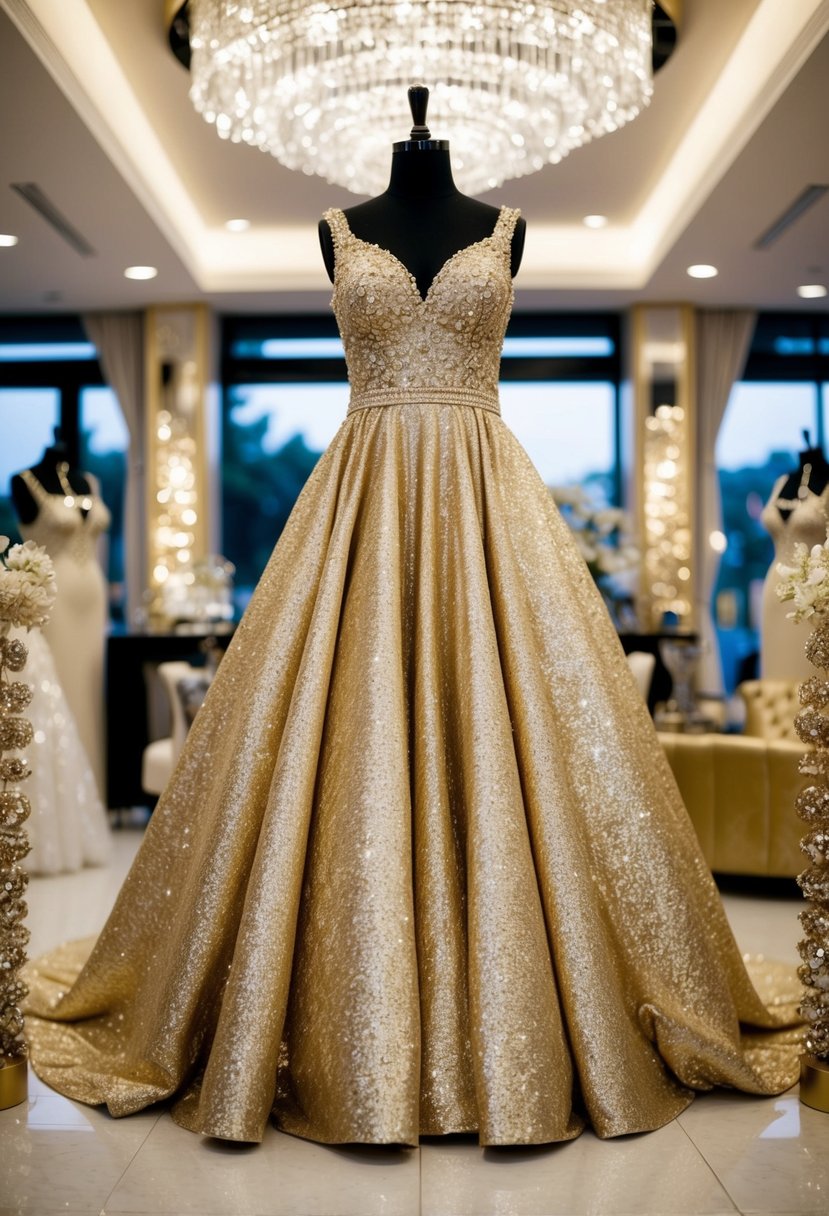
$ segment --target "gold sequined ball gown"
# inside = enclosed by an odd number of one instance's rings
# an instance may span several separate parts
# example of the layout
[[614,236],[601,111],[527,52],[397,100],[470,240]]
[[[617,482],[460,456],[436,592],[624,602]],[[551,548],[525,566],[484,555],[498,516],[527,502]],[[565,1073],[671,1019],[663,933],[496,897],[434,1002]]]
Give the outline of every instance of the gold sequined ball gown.
[[194,727],[108,922],[77,979],[81,947],[60,950],[34,967],[29,1026],[35,1071],[62,1093],[124,1115],[170,1096],[174,1119],[187,1128],[227,1139],[259,1141],[271,1115],[280,1129],[323,1142],[417,1143],[418,1135],[476,1131],[484,1145],[572,1139],[588,1121],[601,1137],[656,1128],[684,1109],[696,1091],[721,1084],[756,1093],[779,1093],[797,1078],[793,1032],[774,1033],[792,1011],[766,1008],[748,978],[693,832],[606,611],[548,491],[498,412],[499,353],[512,303],[510,244],[517,211],[502,207],[493,233],[452,256],[422,299],[412,276],[392,254],[353,235],[341,211],[327,212],[337,256],[333,303],[344,342],[352,393],[347,417],[301,493]]

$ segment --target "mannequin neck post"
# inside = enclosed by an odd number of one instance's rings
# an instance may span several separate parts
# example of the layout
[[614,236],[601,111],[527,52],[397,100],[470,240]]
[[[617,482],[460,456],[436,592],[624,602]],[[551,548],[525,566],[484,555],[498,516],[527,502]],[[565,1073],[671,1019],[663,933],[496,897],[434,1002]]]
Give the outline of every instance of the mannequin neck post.
[[401,146],[394,146],[390,177],[386,193],[403,199],[416,198],[426,199],[451,196],[459,193],[453,178],[449,152],[448,141],[407,141]]

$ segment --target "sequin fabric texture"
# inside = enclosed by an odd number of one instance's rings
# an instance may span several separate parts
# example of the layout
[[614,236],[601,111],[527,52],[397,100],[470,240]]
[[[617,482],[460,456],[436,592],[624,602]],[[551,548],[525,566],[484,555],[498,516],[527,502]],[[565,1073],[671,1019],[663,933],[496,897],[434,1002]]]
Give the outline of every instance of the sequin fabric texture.
[[767,1094],[786,1089],[797,1077],[796,985],[760,975],[763,1000],[748,977],[672,777],[602,601],[544,485],[497,410],[498,361],[511,304],[510,243],[518,212],[502,207],[493,234],[449,259],[423,301],[409,272],[393,255],[352,235],[341,211],[328,211],[336,252],[335,304],[354,392],[347,417],[305,486],[207,698],[109,920],[79,976],[89,945],[68,946],[32,966],[29,1028],[35,1069],[60,1092],[124,1115],[171,1096],[175,1120],[196,1131],[236,1140],[259,1141],[270,1116],[281,1129],[323,1142],[417,1143],[418,1135],[476,1131],[483,1145],[572,1139],[588,1121],[601,1137],[657,1128],[714,1084]]

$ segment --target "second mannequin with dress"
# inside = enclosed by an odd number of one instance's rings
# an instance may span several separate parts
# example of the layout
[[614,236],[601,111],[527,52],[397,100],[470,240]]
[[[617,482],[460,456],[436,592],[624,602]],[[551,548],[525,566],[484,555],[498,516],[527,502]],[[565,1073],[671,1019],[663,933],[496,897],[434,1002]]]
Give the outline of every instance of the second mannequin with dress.
[[97,552],[99,539],[111,520],[94,478],[74,467],[67,446],[57,431],[54,443],[46,449],[38,463],[12,477],[11,492],[23,537],[44,546],[54,564],[58,595],[47,627],[28,636],[29,658],[27,673],[35,688],[30,714],[36,732],[31,751],[32,773],[27,789],[33,807],[28,831],[33,845],[26,867],[37,874],[73,871],[85,864],[101,864],[108,859],[112,842],[102,800],[104,781],[103,658],[106,619],[106,587]]
[[829,521],[829,464],[821,448],[812,445],[809,432],[804,431],[805,448],[799,454],[797,469],[778,478],[761,515],[761,521],[772,538],[775,548],[774,557],[765,580],[763,589],[760,676],[767,679],[804,680],[815,674],[815,670],[805,657],[805,644],[811,631],[811,622],[805,621],[798,625],[787,617],[792,605],[779,600],[776,589],[780,581],[777,564],[791,565],[795,545],[803,542],[808,548],[825,543]]

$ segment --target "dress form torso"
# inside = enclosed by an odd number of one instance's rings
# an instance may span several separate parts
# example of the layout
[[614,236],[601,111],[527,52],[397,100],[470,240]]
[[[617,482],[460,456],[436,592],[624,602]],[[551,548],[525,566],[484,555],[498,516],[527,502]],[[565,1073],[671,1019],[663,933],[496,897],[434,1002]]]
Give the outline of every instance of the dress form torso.
[[107,613],[106,583],[98,558],[98,541],[110,524],[110,514],[91,478],[86,478],[92,493],[72,502],[69,494],[48,492],[30,469],[19,475],[37,508],[35,516],[20,524],[21,535],[45,547],[54,564],[58,591],[56,603],[44,632],[53,655],[59,680],[76,722],[81,741],[94,774],[99,793],[104,792],[103,652]]
[[[500,209],[461,194],[454,185],[447,147],[423,149],[414,144],[414,150],[398,150],[393,153],[389,187],[384,194],[346,210],[345,214],[351,234],[369,244],[376,244],[390,253],[409,271],[422,298],[426,297],[434,280],[448,261],[465,247],[490,237],[498,218]],[[333,283],[335,275],[335,247],[328,220],[324,216],[318,227],[325,266]],[[511,240],[511,276],[515,277],[520,265],[526,229],[526,222],[519,216]]]
[[760,675],[772,679],[803,680],[815,674],[815,670],[805,657],[804,648],[813,627],[808,621],[797,624],[787,617],[793,606],[779,599],[776,592],[780,579],[776,569],[778,563],[791,564],[795,545],[800,542],[810,547],[825,542],[829,510],[829,482],[818,493],[808,484],[796,485],[794,495],[787,492],[791,480],[784,474],[777,481],[760,517],[775,546],[774,558],[764,582],[762,611]]

